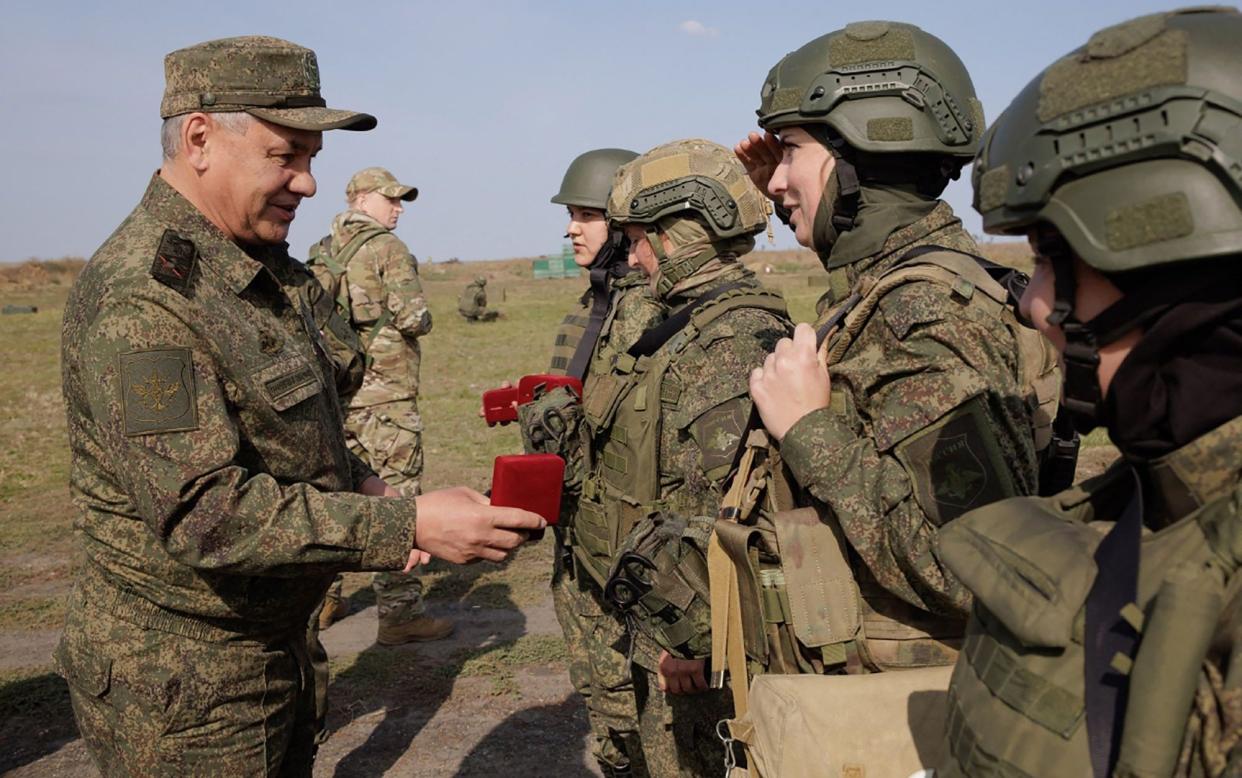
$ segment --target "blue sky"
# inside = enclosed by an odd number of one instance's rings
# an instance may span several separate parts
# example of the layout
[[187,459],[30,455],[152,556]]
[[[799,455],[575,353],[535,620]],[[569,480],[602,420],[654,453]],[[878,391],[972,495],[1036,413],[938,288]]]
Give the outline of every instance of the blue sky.
[[[641,151],[677,137],[700,136],[730,145],[752,128],[762,79],[779,57],[823,33],[874,15],[915,23],[950,43],[970,69],[989,120],[1043,67],[1105,25],[1171,6],[1138,0],[1097,2],[889,2],[878,5],[815,2],[499,2],[320,2],[98,3],[5,0],[0,31],[0,146],[7,185],[0,190],[1,261],[90,254],[132,208],[159,162],[158,119],[164,53],[199,41],[243,33],[281,36],[317,50],[328,104],[372,112],[381,123],[370,133],[331,132],[314,167],[320,193],[300,207],[290,238],[294,255],[301,257],[342,207],[345,182],[354,170],[378,163],[422,191],[397,230],[419,257],[477,259],[559,253],[565,221],[563,208],[548,204],[570,159],[590,147],[619,146]],[[947,197],[973,232],[979,230],[966,179],[953,185]],[[777,249],[794,246],[790,233],[778,224]]]

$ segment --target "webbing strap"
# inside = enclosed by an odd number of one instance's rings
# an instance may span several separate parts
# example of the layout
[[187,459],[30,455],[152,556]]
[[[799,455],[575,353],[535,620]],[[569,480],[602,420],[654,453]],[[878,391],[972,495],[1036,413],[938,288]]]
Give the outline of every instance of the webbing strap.
[[1132,660],[1138,641],[1138,634],[1120,613],[1125,607],[1136,600],[1143,507],[1142,486],[1137,474],[1132,469],[1133,494],[1121,517],[1097,547],[1094,557],[1098,572],[1086,601],[1084,644],[1085,664],[1085,692],[1088,742],[1094,776],[1101,778],[1110,777],[1118,755],[1129,688],[1129,680],[1115,669],[1114,658],[1117,654]]
[[[708,565],[712,632],[711,687],[722,688],[726,669],[730,676],[735,718],[742,718],[749,709],[749,683],[742,623],[738,571],[721,544],[718,534],[713,530],[708,545]],[[739,470],[722,502],[718,521],[736,521],[758,448],[746,445]]]
[[662,322],[650,328],[629,348],[627,353],[634,358],[650,356],[687,325],[695,311],[717,298],[730,292],[747,287],[740,283],[731,283],[716,288],[683,306]]
[[971,727],[951,686],[949,690],[948,711],[946,723],[946,731],[951,758],[956,764],[951,765],[946,774],[953,776],[957,774],[951,767],[956,767],[963,776],[994,776],[998,778],[1034,778],[1031,775],[1009,762],[984,750],[979,744],[978,737]]
[[990,636],[975,633],[965,640],[962,652],[983,684],[1004,703],[1033,721],[1068,740],[1077,729],[1083,717],[1085,709],[1083,700],[1076,695],[1022,667],[1014,653]]
[[589,273],[592,304],[588,320],[584,322],[585,330],[566,368],[566,374],[584,380],[611,303],[611,278],[617,275],[616,263],[621,262],[624,267],[623,258],[617,259],[621,240],[609,240],[593,260]]

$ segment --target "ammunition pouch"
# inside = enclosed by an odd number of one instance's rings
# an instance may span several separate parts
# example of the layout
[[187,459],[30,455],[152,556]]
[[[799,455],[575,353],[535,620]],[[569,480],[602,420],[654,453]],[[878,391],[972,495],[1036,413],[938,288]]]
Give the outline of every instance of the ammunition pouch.
[[671,653],[686,658],[704,658],[710,653],[710,616],[709,589],[705,555],[706,544],[711,531],[711,520],[704,517],[684,521],[656,516],[642,522],[631,532],[620,550],[605,587],[605,598],[633,624]]

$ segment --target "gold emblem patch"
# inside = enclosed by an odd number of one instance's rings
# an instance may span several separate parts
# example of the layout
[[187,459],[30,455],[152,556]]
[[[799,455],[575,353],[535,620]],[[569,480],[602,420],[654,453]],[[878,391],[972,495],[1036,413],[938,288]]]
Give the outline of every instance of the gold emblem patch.
[[125,432],[129,436],[191,430],[197,428],[196,398],[191,353],[186,347],[132,352],[120,355],[119,364]]

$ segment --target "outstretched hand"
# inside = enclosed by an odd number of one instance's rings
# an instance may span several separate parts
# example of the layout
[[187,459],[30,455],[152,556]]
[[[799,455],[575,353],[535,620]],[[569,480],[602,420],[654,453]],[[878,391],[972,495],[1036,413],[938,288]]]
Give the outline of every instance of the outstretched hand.
[[546,521],[536,514],[516,508],[492,506],[484,495],[465,487],[452,487],[417,496],[416,549],[453,563],[463,563],[484,559],[496,562],[504,561],[510,552],[527,540],[527,532],[546,528]]
[[792,339],[784,338],[779,341],[774,352],[768,355],[762,367],[756,368],[750,373],[749,382],[750,394],[770,435],[778,441],[806,414],[829,406],[830,379],[827,369],[818,358],[815,330],[808,324],[802,323],[797,325]]
[[783,157],[784,152],[777,137],[768,131],[762,134],[752,131],[734,147],[734,152],[745,168],[754,185],[766,196],[770,197],[768,185],[776,169]]

